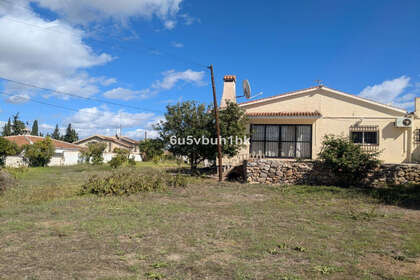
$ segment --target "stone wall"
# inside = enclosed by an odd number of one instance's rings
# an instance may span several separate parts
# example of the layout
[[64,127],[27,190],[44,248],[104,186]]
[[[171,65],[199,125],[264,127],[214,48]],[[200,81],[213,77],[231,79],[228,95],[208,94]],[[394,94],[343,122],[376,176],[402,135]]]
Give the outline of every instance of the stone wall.
[[[278,184],[283,185],[305,184],[312,185],[338,185],[338,179],[329,170],[325,170],[320,163],[309,161],[290,161],[270,159],[257,159],[244,162],[244,170],[246,181],[250,183]],[[414,183],[420,183],[420,164],[385,164],[372,171],[364,180],[362,185],[369,186],[396,185]]]

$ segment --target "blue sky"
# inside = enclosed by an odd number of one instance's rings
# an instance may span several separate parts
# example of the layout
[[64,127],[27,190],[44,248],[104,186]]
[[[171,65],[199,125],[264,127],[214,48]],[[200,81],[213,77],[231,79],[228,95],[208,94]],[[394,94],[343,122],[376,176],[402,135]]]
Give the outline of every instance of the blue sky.
[[[4,80],[0,82],[0,122],[19,111],[22,119],[29,122],[38,119],[44,132],[51,131],[57,122],[63,129],[70,121],[82,137],[95,133],[113,135],[121,123],[125,135],[140,139],[146,130],[153,135],[152,124],[161,118],[167,105],[178,101],[195,100],[205,103],[212,101],[208,70],[204,66],[211,63],[215,66],[217,91],[220,99],[223,86],[222,77],[226,74],[238,75],[239,89],[242,79],[249,79],[255,92],[264,92],[264,97],[313,86],[317,79],[323,80],[326,86],[400,107],[412,112],[414,97],[420,96],[420,39],[418,35],[420,1],[267,1],[264,5],[254,1],[134,0],[107,1],[103,0],[76,1],[46,0],[0,0],[0,77],[59,91],[53,92],[41,90]],[[71,97],[60,92],[71,93],[88,99]]]

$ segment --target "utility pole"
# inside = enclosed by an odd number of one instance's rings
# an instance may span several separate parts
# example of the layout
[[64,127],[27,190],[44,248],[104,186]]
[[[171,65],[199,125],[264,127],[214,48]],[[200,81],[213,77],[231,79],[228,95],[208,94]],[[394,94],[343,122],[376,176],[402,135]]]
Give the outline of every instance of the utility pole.
[[220,183],[223,179],[222,155],[221,138],[220,132],[219,113],[217,99],[215,86],[214,73],[213,65],[211,65],[207,68],[209,68],[211,73],[211,78],[213,93],[214,107],[214,111],[216,123],[217,138],[218,158],[218,162],[219,166],[218,167],[219,179]]

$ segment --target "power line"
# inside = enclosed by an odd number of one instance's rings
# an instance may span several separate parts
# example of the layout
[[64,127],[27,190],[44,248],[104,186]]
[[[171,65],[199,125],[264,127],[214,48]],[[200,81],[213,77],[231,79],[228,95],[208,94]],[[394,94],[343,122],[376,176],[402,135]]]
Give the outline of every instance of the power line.
[[82,96],[71,93],[51,89],[38,86],[18,81],[10,79],[3,77],[0,76],[0,79],[10,82],[22,85],[28,87],[30,87],[42,90],[53,92],[60,94],[74,97],[93,101],[105,103],[112,105],[134,109],[144,111],[156,112],[161,113],[162,111],[146,109],[135,106],[118,103],[110,101],[103,99]]
[[[57,108],[70,111],[79,112],[80,112],[80,110],[67,107],[42,101],[31,98],[27,101],[40,104]],[[0,95],[1,94],[8,96],[12,96],[15,94],[12,94],[0,91]],[[133,120],[144,120],[144,118],[130,118]],[[90,112],[82,112],[85,114],[94,114],[96,113]]]

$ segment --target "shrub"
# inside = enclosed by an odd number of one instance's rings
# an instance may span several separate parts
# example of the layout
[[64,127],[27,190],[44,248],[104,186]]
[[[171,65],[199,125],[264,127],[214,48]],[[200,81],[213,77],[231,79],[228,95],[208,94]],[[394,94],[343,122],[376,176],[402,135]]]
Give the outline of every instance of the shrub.
[[347,138],[335,136],[325,136],[325,137],[322,143],[322,148],[319,154],[319,158],[324,167],[330,169],[333,174],[337,177],[338,183],[342,186],[358,185],[366,175],[372,170],[379,165],[380,161],[378,159],[380,152],[370,152],[364,151],[360,145],[355,144]]
[[127,195],[142,192],[152,192],[163,191],[170,187],[184,187],[188,185],[188,180],[185,176],[179,175],[174,176],[164,173],[158,173],[145,175],[131,169],[121,169],[123,170],[113,171],[110,175],[102,177],[97,175],[90,177],[86,183],[82,185],[80,194],[95,194],[104,196],[109,195]]
[[129,151],[125,149],[115,148],[114,151],[117,155],[113,157],[109,163],[112,168],[116,168],[120,167],[124,164],[128,162],[129,158]]
[[3,166],[5,162],[5,158],[8,156],[14,156],[20,153],[21,149],[16,145],[16,143],[10,141],[5,138],[1,137],[0,138],[0,166]]
[[55,148],[53,143],[51,139],[47,136],[45,139],[39,142],[37,142],[31,145],[27,145],[25,146],[24,159],[28,162],[30,166],[35,167],[43,167],[47,166],[55,152]]
[[131,166],[136,166],[136,162],[134,158],[129,158],[128,161],[128,165]]
[[88,148],[82,152],[82,156],[87,163],[91,163],[94,165],[99,165],[103,163],[103,152],[104,152],[106,148],[106,144],[104,143],[90,142],[92,143],[88,143]]

